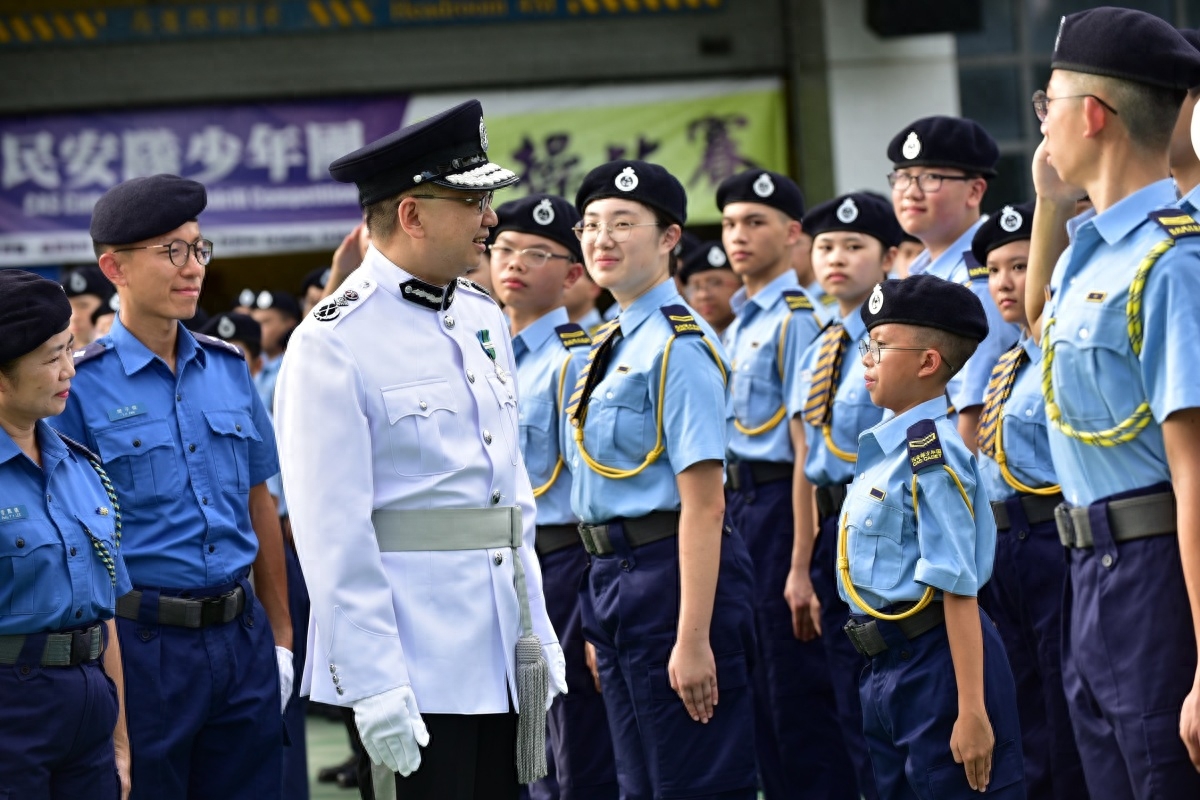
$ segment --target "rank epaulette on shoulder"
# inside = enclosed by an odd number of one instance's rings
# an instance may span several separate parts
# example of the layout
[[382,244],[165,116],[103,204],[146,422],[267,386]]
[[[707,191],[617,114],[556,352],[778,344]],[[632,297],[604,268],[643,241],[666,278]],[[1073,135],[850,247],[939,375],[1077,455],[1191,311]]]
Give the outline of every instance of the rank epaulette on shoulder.
[[660,311],[668,321],[677,336],[688,335],[703,336],[704,332],[697,322],[692,314],[684,305],[669,305],[660,307]]
[[927,419],[916,423],[907,429],[907,444],[911,467],[914,474],[932,466],[945,465],[945,459],[942,445],[938,436],[935,421]]
[[93,452],[87,447],[62,433],[62,432],[55,429],[54,431],[61,440],[71,449],[76,451],[85,457],[90,461],[101,462],[100,456]]
[[484,295],[494,303],[496,302],[491,293],[483,286],[466,278],[459,278],[458,283],[461,287],[474,290]]
[[213,348],[228,355],[244,360],[245,357],[240,348],[224,340],[204,334],[198,333],[192,333],[193,336],[200,345]]
[[1161,209],[1150,212],[1149,217],[1165,230],[1172,239],[1177,239],[1192,236],[1200,235],[1200,223],[1194,217],[1179,209],[1173,208]]
[[374,290],[376,283],[368,279],[363,279],[355,282],[353,286],[349,286],[350,281],[343,285],[345,288],[329,296],[317,304],[310,313],[312,317],[321,322],[331,322],[343,317],[343,311],[348,313],[361,306],[360,301],[365,300]]
[[809,298],[802,290],[796,289],[791,289],[780,292],[790,311],[815,311],[813,304]]
[[984,280],[988,280],[988,269],[986,265],[981,265],[975,258],[971,250],[963,251],[962,256],[968,272],[969,281]]
[[556,326],[555,330],[564,346],[568,349],[579,347],[590,346],[592,341],[582,327],[574,323],[567,323],[567,324]]
[[110,349],[108,340],[105,338],[100,340],[93,342],[80,349],[73,352],[74,365],[77,367],[81,364],[94,359],[106,352]]

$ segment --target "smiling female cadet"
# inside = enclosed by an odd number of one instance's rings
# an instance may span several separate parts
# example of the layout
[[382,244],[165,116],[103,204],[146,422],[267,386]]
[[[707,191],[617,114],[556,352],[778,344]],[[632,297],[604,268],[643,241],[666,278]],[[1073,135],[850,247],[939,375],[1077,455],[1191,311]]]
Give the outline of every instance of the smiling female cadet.
[[567,454],[574,478],[572,503],[591,562],[586,585],[582,587],[585,637],[596,646],[598,667],[611,728],[622,798],[754,798],[755,776],[753,711],[748,679],[753,641],[751,564],[742,538],[724,521],[723,470],[729,402],[726,360],[714,333],[685,306],[668,274],[669,257],[686,217],[686,197],[681,183],[662,167],[640,161],[613,161],[587,174],[575,201],[584,218],[578,229],[586,265],[598,285],[611,291],[621,307],[619,317],[599,330],[567,409],[575,435]]
[[111,800],[128,794],[130,754],[124,719],[121,661],[113,618],[116,598],[132,588],[120,553],[120,508],[96,456],[80,445],[55,433],[42,419],[62,413],[75,371],[72,362],[71,305],[59,284],[19,270],[1,270],[0,275],[0,666],[0,757],[0,796],[34,800],[84,797]]

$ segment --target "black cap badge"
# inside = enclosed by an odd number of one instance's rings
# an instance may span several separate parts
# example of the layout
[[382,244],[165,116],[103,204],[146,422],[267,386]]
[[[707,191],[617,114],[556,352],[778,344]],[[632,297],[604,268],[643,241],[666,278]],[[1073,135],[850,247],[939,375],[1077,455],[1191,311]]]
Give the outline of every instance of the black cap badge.
[[844,224],[849,224],[855,221],[859,215],[859,210],[853,198],[847,197],[838,207],[836,211],[837,219]]
[[73,272],[69,279],[69,287],[73,292],[82,293],[87,290],[87,282],[85,277],[79,272]]
[[1000,214],[999,225],[1002,230],[1008,233],[1013,233],[1020,229],[1023,223],[1023,218],[1021,214],[1010,205],[1004,207]]
[[534,207],[532,214],[534,221],[543,226],[549,225],[555,220],[555,213],[550,198],[545,198]]
[[882,284],[877,284],[869,298],[868,305],[868,309],[871,314],[878,314],[882,308],[884,300],[882,288]]
[[916,131],[911,131],[902,146],[902,155],[909,160],[913,160],[920,154],[922,145]]
[[627,192],[632,191],[638,187],[639,180],[633,167],[626,167],[621,173],[617,175],[614,181],[615,185],[620,191]]
[[712,246],[707,255],[707,260],[710,265],[716,268],[722,267],[726,265],[728,260],[726,255],[720,247]]
[[236,327],[234,322],[227,316],[223,316],[219,321],[216,332],[222,339],[228,339],[234,336],[236,332]]
[[775,186],[769,174],[764,172],[753,184],[752,188],[756,195],[765,198],[771,196],[775,190]]

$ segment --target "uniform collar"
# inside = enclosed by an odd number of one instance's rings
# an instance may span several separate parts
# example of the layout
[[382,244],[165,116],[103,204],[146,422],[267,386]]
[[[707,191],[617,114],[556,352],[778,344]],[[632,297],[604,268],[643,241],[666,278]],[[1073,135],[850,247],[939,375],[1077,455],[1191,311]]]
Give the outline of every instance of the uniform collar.
[[1200,184],[1188,193],[1180,198],[1178,202],[1180,206],[1194,214],[1200,207]]
[[1027,336],[1020,341],[1022,347],[1025,351],[1031,363],[1036,364],[1040,363],[1043,355],[1043,352],[1038,341],[1031,336]]
[[866,325],[862,318],[860,313],[861,305],[855,307],[846,317],[835,320],[844,326],[846,332],[850,337],[852,342],[856,343],[867,337]]
[[1178,202],[1175,185],[1172,179],[1167,178],[1153,183],[1125,197],[1103,212],[1095,215],[1092,219],[1093,226],[1106,243],[1112,245],[1124,238],[1143,223],[1148,222],[1148,213],[1155,209],[1175,207]]
[[520,340],[530,353],[539,351],[551,338],[556,338],[555,327],[569,323],[569,318],[565,307],[559,306],[544,315],[514,337],[515,340]]
[[[123,324],[118,313],[113,322],[109,335],[126,374],[133,375],[155,360],[161,360],[130,332]],[[201,367],[206,366],[206,356],[190,332],[181,323],[177,322],[177,334],[176,355],[177,363],[181,365],[194,358],[200,363]]]
[[745,287],[739,288],[730,299],[731,308],[737,316],[747,304],[752,303],[764,310],[769,308],[779,300],[785,290],[799,288],[799,282],[793,269],[789,269],[770,282],[752,298],[748,297]]
[[920,420],[930,419],[935,421],[946,418],[947,401],[944,395],[939,396],[924,402],[913,408],[878,425],[871,433],[884,453],[889,453],[907,442],[907,429]]
[[623,337],[629,337],[642,322],[663,306],[675,303],[683,303],[673,279],[668,278],[659,284],[652,288],[621,311],[618,317]]
[[[35,424],[35,435],[41,451],[43,471],[49,472],[52,467],[68,455],[67,447],[61,439],[44,420],[38,420]],[[0,429],[0,465],[16,457],[25,455],[8,433]]]
[[[451,307],[457,286],[457,279],[441,287],[423,281],[392,262],[371,244],[359,269],[365,277],[371,278],[382,288],[397,298],[419,307],[435,311]],[[416,291],[424,292],[417,299],[413,299]],[[406,296],[404,288],[407,283],[410,290]]]

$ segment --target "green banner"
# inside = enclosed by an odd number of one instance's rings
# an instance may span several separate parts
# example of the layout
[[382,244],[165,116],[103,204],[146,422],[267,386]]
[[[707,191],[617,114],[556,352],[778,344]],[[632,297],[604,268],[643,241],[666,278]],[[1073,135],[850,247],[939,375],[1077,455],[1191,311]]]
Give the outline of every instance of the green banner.
[[772,89],[594,107],[506,114],[502,111],[487,114],[490,158],[520,174],[523,181],[514,188],[513,193],[551,192],[572,200],[586,172],[603,162],[623,158],[640,159],[663,165],[683,183],[688,195],[688,223],[695,224],[715,223],[721,219],[715,203],[715,188],[727,177],[747,169],[766,169],[788,173],[785,101],[781,89]]

